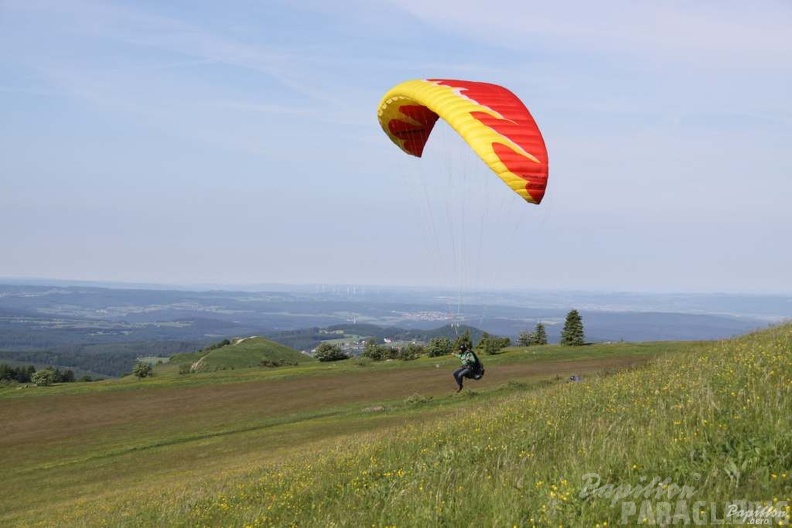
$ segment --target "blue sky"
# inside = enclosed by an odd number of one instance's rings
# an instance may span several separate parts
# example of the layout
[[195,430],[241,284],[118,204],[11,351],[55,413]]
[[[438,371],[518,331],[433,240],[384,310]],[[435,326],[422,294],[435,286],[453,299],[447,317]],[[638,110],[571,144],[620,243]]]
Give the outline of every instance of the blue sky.
[[[617,291],[792,292],[792,162],[788,151],[792,134],[792,4],[785,0],[636,2],[631,0],[534,2],[521,0],[265,1],[166,1],[0,0],[0,239],[4,248],[0,276],[181,284],[317,283],[427,285],[457,288],[551,288]],[[384,92],[403,80],[426,77],[471,79],[503,84],[525,101],[545,135],[550,157],[550,181],[545,201],[538,207],[523,203],[479,163],[450,131],[438,128],[422,160],[411,159],[390,143],[377,124],[376,108]]]

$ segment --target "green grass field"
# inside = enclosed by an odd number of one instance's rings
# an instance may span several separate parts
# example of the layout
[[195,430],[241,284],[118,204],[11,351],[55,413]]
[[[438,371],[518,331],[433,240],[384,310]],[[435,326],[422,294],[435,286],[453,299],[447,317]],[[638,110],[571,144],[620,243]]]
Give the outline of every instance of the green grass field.
[[[252,368],[180,375],[173,364],[159,366],[155,377],[47,387],[0,389],[1,450],[7,463],[0,486],[0,526],[584,526],[710,524],[723,519],[729,502],[744,501],[739,512],[756,511],[756,501],[787,515],[792,496],[792,324],[733,340],[714,343],[625,343],[569,348],[553,346],[511,349],[502,355],[483,357],[488,371],[483,381],[467,383],[465,392],[453,394],[454,358],[422,358],[413,362],[309,364],[271,369]],[[566,383],[572,373],[584,377],[581,383]],[[787,522],[773,512],[772,523]]]

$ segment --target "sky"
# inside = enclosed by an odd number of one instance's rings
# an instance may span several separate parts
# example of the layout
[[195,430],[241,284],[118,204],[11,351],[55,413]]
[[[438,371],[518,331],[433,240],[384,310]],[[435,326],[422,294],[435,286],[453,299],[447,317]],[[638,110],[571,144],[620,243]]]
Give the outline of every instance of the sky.
[[[792,3],[787,0],[606,1],[460,0],[231,0],[224,2],[185,0],[0,0],[0,276],[188,285],[341,284],[451,287],[459,289],[563,289],[605,291],[788,293],[792,291],[792,164],[789,145],[792,138]],[[451,130],[438,125],[422,159],[407,157],[380,130],[376,113],[381,97],[395,84],[415,78],[459,78],[502,84],[521,98],[536,119],[548,146],[551,174],[543,203],[528,205],[499,181]]]

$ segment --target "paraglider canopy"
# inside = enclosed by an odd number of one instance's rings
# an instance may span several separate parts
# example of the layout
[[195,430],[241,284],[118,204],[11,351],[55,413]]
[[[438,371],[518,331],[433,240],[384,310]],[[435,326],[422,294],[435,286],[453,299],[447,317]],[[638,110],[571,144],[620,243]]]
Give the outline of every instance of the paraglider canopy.
[[427,79],[407,81],[396,86],[387,92],[380,103],[378,116],[381,127],[393,142],[408,154],[420,157],[437,119],[442,118],[456,131],[494,173],[498,175],[510,188],[528,202],[539,204],[544,196],[548,175],[548,154],[542,135],[528,109],[511,91],[494,84],[461,80]]

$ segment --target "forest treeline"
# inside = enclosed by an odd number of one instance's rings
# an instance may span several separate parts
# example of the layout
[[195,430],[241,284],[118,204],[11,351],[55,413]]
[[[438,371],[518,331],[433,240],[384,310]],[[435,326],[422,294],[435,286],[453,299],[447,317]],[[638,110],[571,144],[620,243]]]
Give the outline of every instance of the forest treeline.
[[154,356],[168,357],[174,354],[194,351],[202,346],[194,342],[178,341],[154,341],[148,342],[71,345],[53,349],[37,350],[0,350],[0,361],[12,362],[16,364],[30,364],[42,366],[54,365],[79,371],[91,376],[102,376],[117,377],[130,372],[139,357]]
[[74,371],[70,369],[61,370],[61,368],[49,367],[39,370],[33,365],[21,366],[15,367],[11,365],[0,363],[0,383],[9,383],[14,382],[22,384],[33,383],[40,385],[50,385],[53,383],[68,383],[78,381],[93,381],[92,376],[83,376],[78,380],[75,375]]

